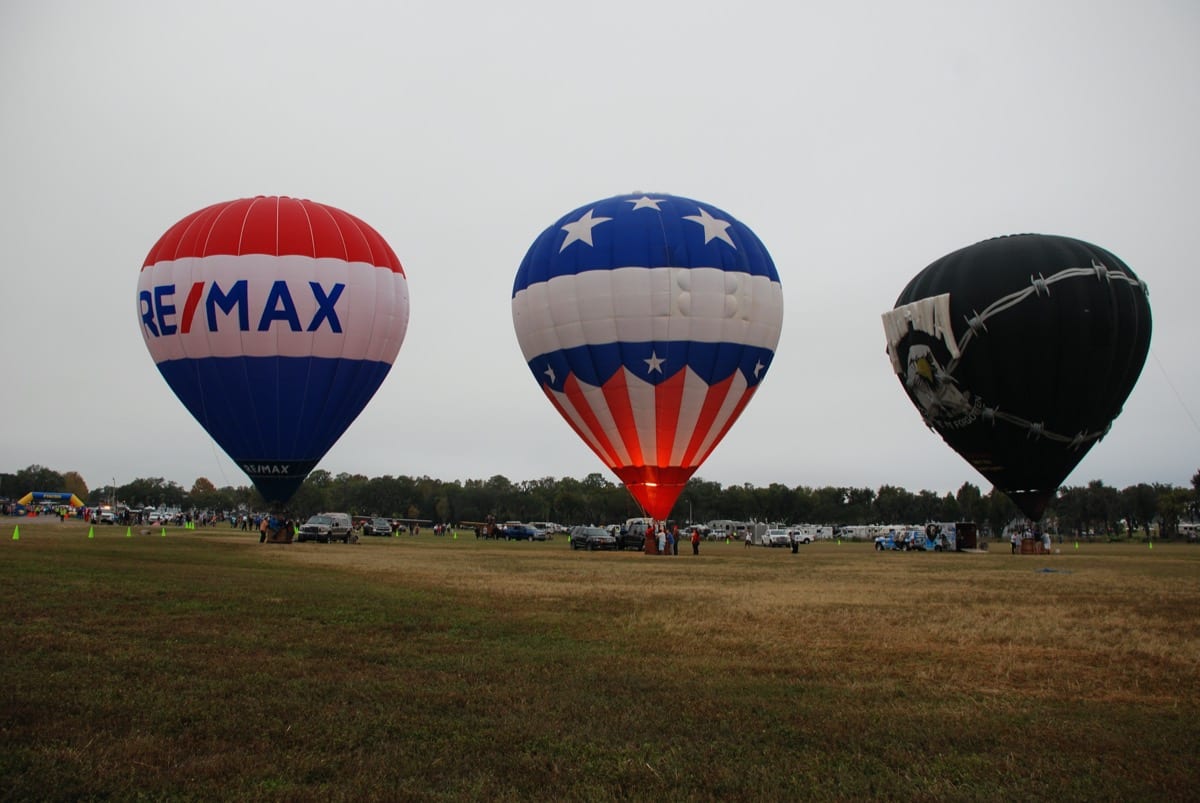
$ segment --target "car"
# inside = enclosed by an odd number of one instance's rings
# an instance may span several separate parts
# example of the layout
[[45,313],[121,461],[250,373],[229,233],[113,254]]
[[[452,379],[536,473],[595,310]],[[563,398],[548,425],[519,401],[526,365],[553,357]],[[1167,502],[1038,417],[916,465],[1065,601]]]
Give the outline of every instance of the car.
[[600,527],[581,526],[573,529],[570,535],[570,549],[605,550],[617,550],[617,539],[608,531]]
[[534,540],[536,534],[534,529],[528,525],[510,523],[505,525],[501,532],[501,536],[507,540]]
[[351,539],[352,523],[350,516],[345,513],[321,513],[311,517],[301,526],[296,538],[299,542],[312,541],[323,543],[338,541],[349,543]]
[[364,522],[362,529],[364,535],[381,536],[391,536],[393,531],[390,519],[376,517]]
[[550,540],[556,534],[563,534],[567,533],[567,529],[561,525],[553,522],[538,521],[528,522],[536,530],[544,531],[547,537],[545,540]]
[[903,542],[897,541],[894,533],[889,532],[889,534],[875,537],[874,542],[874,550],[879,551],[903,550]]
[[632,549],[635,550],[643,550],[645,547],[645,527],[626,528],[613,526],[609,530],[616,540],[618,550]]
[[790,547],[792,544],[792,530],[784,528],[774,528],[768,529],[763,538],[763,544],[772,547]]

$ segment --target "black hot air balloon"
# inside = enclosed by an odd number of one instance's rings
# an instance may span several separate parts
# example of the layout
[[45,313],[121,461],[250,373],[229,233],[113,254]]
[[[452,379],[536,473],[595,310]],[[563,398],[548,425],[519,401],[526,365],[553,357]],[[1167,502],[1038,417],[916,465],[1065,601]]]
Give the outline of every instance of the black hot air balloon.
[[1152,324],[1146,285],[1115,255],[1089,243],[1062,236],[1024,234],[986,240],[944,256],[916,275],[899,296],[894,309],[883,315],[891,365],[928,425],[996,487],[1005,492],[1030,519],[1038,521],[1063,480],[1110,427],[1139,376],[1149,348]]

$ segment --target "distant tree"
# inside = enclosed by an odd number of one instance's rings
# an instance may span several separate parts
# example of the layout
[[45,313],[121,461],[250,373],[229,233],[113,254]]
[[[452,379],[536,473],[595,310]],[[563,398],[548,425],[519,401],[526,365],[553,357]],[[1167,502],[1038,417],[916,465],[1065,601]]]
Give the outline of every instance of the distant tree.
[[34,464],[16,473],[15,484],[18,489],[13,495],[18,497],[32,491],[64,491],[64,476],[58,472],[41,465]]
[[918,518],[916,499],[912,493],[898,486],[882,485],[875,494],[874,504],[875,511],[874,520],[881,523],[892,524],[899,524],[921,522],[925,520]]
[[178,483],[160,478],[137,478],[131,482],[115,489],[116,500],[137,507],[149,506],[183,508],[187,501],[187,493]]
[[942,498],[939,509],[939,513],[935,520],[947,522],[955,522],[963,520],[964,518],[961,508],[955,495],[948,493]]
[[985,521],[987,512],[983,504],[983,496],[980,488],[966,481],[959,489],[955,496],[962,519],[966,521]]
[[686,518],[689,514],[695,522],[706,522],[717,518],[721,518],[719,505],[723,489],[721,484],[694,476],[688,482],[677,506],[681,518]]
[[[286,511],[296,518],[306,520],[310,516],[330,509],[326,498],[333,481],[329,472],[319,469],[312,472],[304,481],[288,503]],[[252,498],[249,502],[249,506],[252,511],[259,512],[264,510],[264,506],[260,498]]]
[[1120,498],[1119,493],[1115,488],[1106,485],[1100,480],[1091,480],[1087,487],[1088,500],[1087,507],[1092,516],[1101,523],[1104,534],[1111,534],[1115,531],[1120,509]]
[[62,490],[73,494],[81,500],[86,500],[88,497],[88,487],[82,476],[78,472],[72,471],[68,471],[62,475],[63,479],[63,486]]
[[192,508],[199,510],[215,510],[219,505],[219,499],[215,485],[205,477],[199,477],[194,482],[192,487],[188,493],[188,502]]
[[725,513],[728,518],[747,521],[760,518],[759,509],[755,497],[755,487],[749,484],[729,485],[721,493],[720,507]]
[[913,521],[917,523],[923,523],[935,521],[945,521],[938,515],[941,502],[936,493],[929,490],[921,490],[916,496],[914,500],[916,515]]
[[1200,469],[1192,476],[1192,486],[1193,490],[1190,508],[1190,517],[1194,520],[1200,518]]
[[[788,522],[793,521],[792,516],[794,496],[792,490],[782,483],[771,483],[767,488],[762,490],[761,497],[760,517],[764,520],[772,522]],[[683,510],[684,516],[687,510]]]
[[826,486],[814,490],[813,495],[814,500],[813,519],[818,522],[842,525],[854,523],[848,519],[846,505],[847,489],[843,487]]
[[1120,492],[1119,505],[1119,512],[1125,518],[1127,529],[1125,535],[1132,537],[1134,529],[1140,527],[1147,539],[1150,535],[1150,527],[1158,513],[1158,493],[1153,486],[1147,483],[1141,483],[1134,486],[1127,487]]
[[1059,489],[1055,503],[1055,509],[1060,525],[1069,531],[1074,533],[1077,538],[1081,537],[1091,529],[1088,507],[1088,495],[1085,488],[1065,486]]
[[846,507],[845,514],[848,524],[868,524],[872,522],[874,512],[873,508],[876,494],[873,488],[849,488],[846,494]]
[[993,486],[987,495],[983,500],[982,505],[985,511],[984,519],[994,537],[1001,537],[1005,528],[1010,522],[1023,517],[1022,513],[1012,501],[1008,495]]
[[1191,500],[1191,492],[1186,489],[1157,483],[1153,486],[1158,496],[1157,503],[1160,528],[1160,537],[1167,538],[1175,538],[1178,534],[1178,523],[1186,512]]

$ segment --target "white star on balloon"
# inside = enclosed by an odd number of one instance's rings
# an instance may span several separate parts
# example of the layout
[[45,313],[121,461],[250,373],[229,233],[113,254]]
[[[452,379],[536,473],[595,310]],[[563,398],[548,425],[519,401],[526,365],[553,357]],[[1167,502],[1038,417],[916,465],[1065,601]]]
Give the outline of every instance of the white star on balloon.
[[636,199],[626,199],[626,202],[633,204],[632,210],[647,208],[653,209],[657,211],[661,211],[658,204],[662,203],[664,199],[653,199],[644,195]]
[[543,372],[548,378],[551,384],[554,384],[556,381],[556,375],[552,367],[553,366],[547,366],[546,370]]
[[592,227],[611,220],[607,217],[593,217],[594,210],[590,210],[578,220],[560,227],[568,233],[560,249],[560,253],[569,245],[577,240],[584,242],[589,246],[593,246],[592,235]]
[[732,224],[730,222],[717,219],[712,216],[705,209],[699,208],[700,215],[684,216],[684,219],[697,223],[704,228],[705,244],[709,243],[712,239],[717,238],[736,248],[726,229]]
[[763,370],[765,369],[765,365],[760,361],[756,361],[754,369],[754,375],[756,379],[760,377]]
[[657,357],[656,352],[652,350],[652,354],[650,358],[644,360],[648,366],[648,374],[656,372],[662,373],[662,369],[661,366],[665,359]]

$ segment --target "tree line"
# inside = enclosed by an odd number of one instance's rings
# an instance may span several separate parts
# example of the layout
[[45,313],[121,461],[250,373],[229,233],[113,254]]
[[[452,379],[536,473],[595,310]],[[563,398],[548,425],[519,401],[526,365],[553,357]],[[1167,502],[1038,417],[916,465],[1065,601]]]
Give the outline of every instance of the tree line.
[[[487,519],[607,524],[643,514],[625,487],[596,472],[581,479],[551,477],[515,482],[499,474],[486,479],[444,481],[428,477],[390,476],[372,477],[315,470],[288,504],[288,514],[300,518],[323,511],[447,522],[481,522]],[[726,486],[697,477],[690,480],[672,512],[679,522],[704,522],[716,519],[844,525],[923,523],[933,521],[977,521],[996,533],[1022,514],[1003,493],[993,488],[987,493],[967,481],[955,493],[915,492],[889,484],[877,488],[788,486],[776,483],[763,487],[746,484]],[[1085,486],[1060,488],[1043,521],[1055,523],[1059,532],[1133,535],[1138,529],[1149,535],[1152,525],[1166,538],[1178,533],[1178,522],[1200,518],[1200,473],[1196,471],[1190,488],[1146,482],[1118,490],[1096,479]],[[200,511],[264,511],[267,506],[252,485],[217,487],[205,477],[198,478],[189,489],[162,478],[140,478],[119,486],[105,485],[91,490],[78,472],[61,473],[37,464],[14,473],[0,473],[0,499],[16,500],[29,491],[69,491],[91,505],[114,503],[135,507],[160,506]]]

